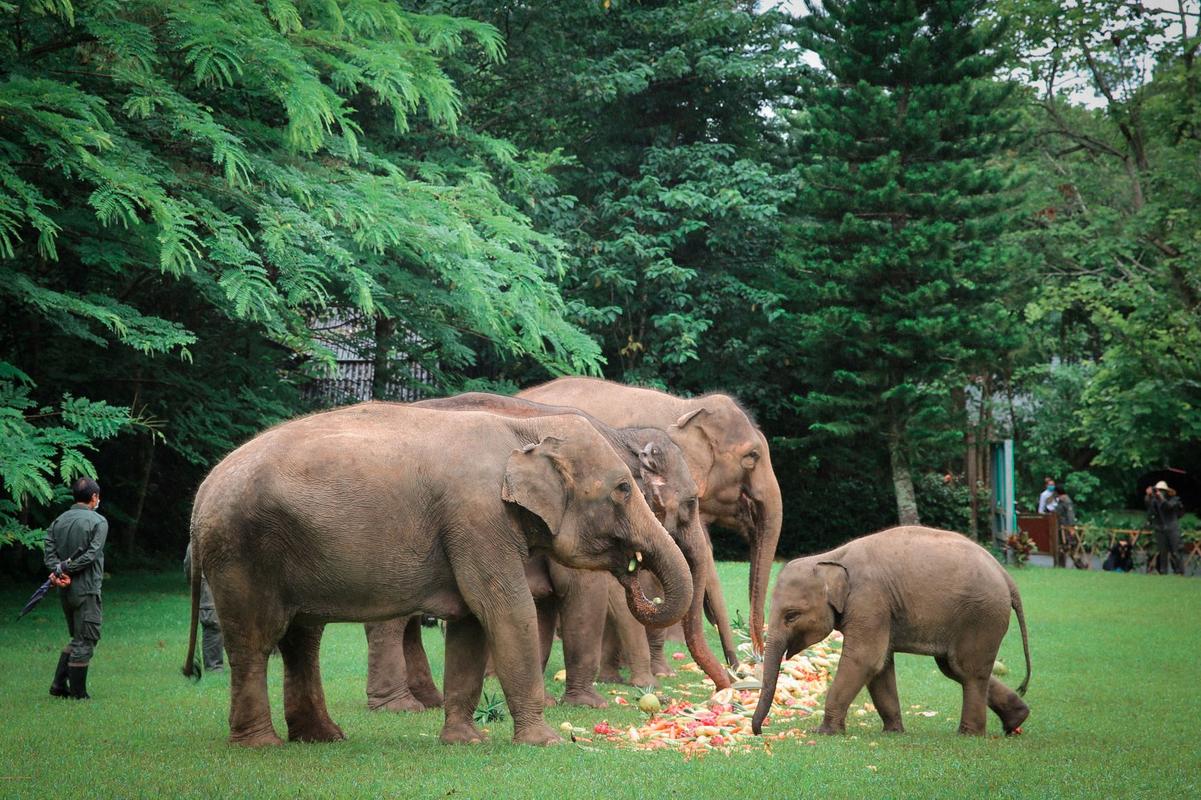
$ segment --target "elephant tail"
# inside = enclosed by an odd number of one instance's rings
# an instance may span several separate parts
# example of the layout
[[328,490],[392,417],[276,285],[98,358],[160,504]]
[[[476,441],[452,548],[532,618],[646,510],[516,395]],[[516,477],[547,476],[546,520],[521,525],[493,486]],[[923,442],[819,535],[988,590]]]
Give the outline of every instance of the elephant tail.
[[1026,670],[1025,678],[1017,690],[1018,694],[1024,696],[1028,687],[1031,675],[1031,661],[1028,640],[1028,633],[1021,600],[1017,586],[1008,572],[1003,571],[1009,587],[1011,606],[1016,614],[1018,619],[1022,640]]
[[[197,635],[199,624],[199,609],[202,587],[201,566],[198,558],[189,558],[190,573],[189,577],[191,588],[191,605],[189,641],[185,664],[182,669],[182,675],[198,682],[202,676],[202,668],[201,663],[196,653]],[[189,555],[192,550],[189,545]]]

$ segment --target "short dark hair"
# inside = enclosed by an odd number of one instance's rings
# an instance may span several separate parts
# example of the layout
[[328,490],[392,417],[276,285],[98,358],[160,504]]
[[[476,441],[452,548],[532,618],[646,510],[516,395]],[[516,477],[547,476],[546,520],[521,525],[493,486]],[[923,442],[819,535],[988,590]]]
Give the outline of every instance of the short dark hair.
[[89,502],[93,495],[100,495],[100,487],[94,478],[82,477],[75,480],[71,485],[71,490],[73,497],[76,502],[85,503]]

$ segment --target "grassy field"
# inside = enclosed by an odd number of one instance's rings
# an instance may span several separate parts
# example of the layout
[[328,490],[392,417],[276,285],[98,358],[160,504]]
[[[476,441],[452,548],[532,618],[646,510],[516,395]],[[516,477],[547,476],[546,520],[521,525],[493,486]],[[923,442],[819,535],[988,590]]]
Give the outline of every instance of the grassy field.
[[[186,647],[187,603],[181,574],[116,574],[105,583],[105,629],[88,679],[93,701],[81,703],[51,698],[46,692],[65,629],[53,596],[19,624],[12,617],[34,586],[0,586],[0,713],[0,797],[396,797],[610,798],[615,797],[1201,797],[1201,726],[1201,580],[1028,568],[1016,573],[1028,615],[1034,665],[1025,735],[1006,739],[990,713],[988,738],[957,737],[959,688],[941,676],[930,658],[898,656],[898,683],[904,709],[916,704],[939,713],[931,718],[909,714],[905,735],[883,737],[876,717],[855,717],[848,737],[818,738],[815,745],[775,742],[771,755],[761,751],[687,761],[675,752],[587,751],[571,744],[549,749],[513,746],[510,721],[492,724],[489,744],[452,748],[437,743],[441,712],[402,716],[367,712],[364,704],[365,648],[361,625],[327,627],[321,662],[331,713],[349,735],[346,742],[247,751],[226,745],[228,677],[218,673],[192,685],[179,675]],[[629,707],[585,711],[561,706],[546,713],[550,723],[634,725],[641,716]],[[746,564],[722,564],[728,598],[745,613]],[[1021,681],[1021,648],[1015,622],[1002,650],[1012,686]],[[278,658],[270,679],[277,731],[284,733]],[[435,630],[425,633],[436,673],[440,675],[441,641]],[[562,666],[556,651],[547,675]]]

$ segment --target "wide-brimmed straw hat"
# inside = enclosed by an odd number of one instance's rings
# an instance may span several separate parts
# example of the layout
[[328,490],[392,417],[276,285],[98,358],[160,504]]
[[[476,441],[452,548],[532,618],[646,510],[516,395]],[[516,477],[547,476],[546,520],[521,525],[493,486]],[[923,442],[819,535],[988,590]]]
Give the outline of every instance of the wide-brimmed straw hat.
[[1155,484],[1154,488],[1160,490],[1170,491],[1170,487],[1165,481],[1161,480]]

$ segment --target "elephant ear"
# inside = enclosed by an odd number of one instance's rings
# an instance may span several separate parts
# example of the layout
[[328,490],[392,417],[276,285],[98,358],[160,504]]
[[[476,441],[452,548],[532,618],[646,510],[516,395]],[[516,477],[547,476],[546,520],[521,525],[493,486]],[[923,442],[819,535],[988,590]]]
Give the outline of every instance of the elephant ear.
[[549,436],[536,443],[514,451],[508,459],[501,491],[501,500],[519,505],[542,519],[548,527],[552,535],[557,534],[566,511],[567,493],[571,484],[571,476],[565,460],[559,453],[564,440]]
[[817,562],[818,575],[825,581],[828,604],[840,615],[844,613],[849,593],[849,574],[844,565],[838,562],[830,561]]
[[669,436],[675,431],[677,435],[701,437],[708,454],[707,460],[699,461],[700,455],[695,448],[683,447],[686,459],[696,481],[699,495],[704,496],[707,490],[709,472],[717,458],[718,448],[718,438],[710,428],[710,424],[716,419],[710,408],[702,407],[683,414],[668,430]]
[[652,496],[658,510],[662,510],[665,506],[661,490],[665,483],[663,457],[662,449],[649,441],[638,453],[639,463],[639,477],[641,485],[647,489]]

